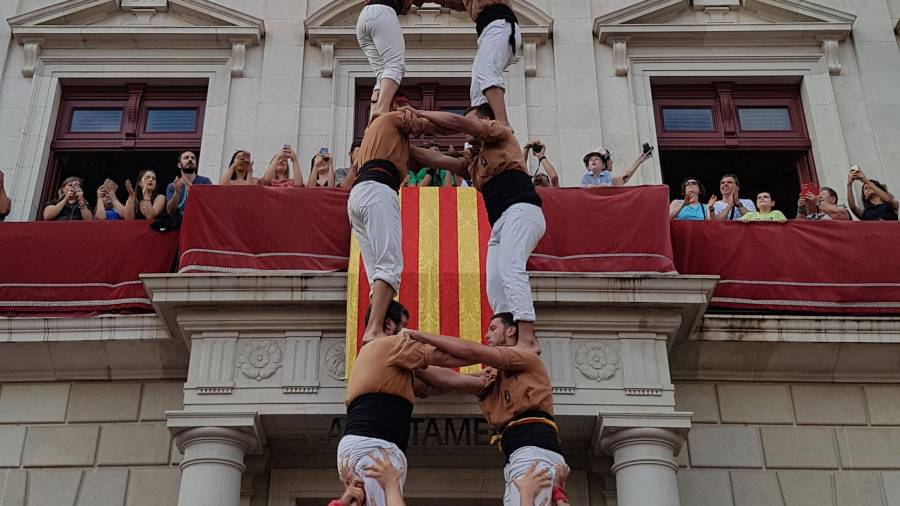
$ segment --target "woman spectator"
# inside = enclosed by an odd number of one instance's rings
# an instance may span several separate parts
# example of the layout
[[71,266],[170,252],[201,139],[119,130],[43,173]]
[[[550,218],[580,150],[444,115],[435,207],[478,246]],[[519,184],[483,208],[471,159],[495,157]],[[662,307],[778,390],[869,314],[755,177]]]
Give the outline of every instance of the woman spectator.
[[107,179],[97,190],[97,201],[94,215],[94,219],[99,220],[120,220],[124,219],[126,212],[125,206],[120,202],[116,195],[117,184]]
[[158,190],[156,173],[151,170],[144,170],[139,173],[137,189],[135,189],[129,179],[125,181],[126,190],[129,195],[125,205],[125,220],[138,220],[145,219],[150,221],[154,220],[163,213],[165,206],[165,198]]
[[258,178],[254,177],[252,173],[253,165],[250,152],[245,150],[238,150],[233,155],[229,163],[229,167],[220,179],[220,185],[254,185],[259,183]]
[[319,152],[312,158],[309,178],[307,184],[309,188],[320,187],[326,187],[331,188],[335,187],[335,176],[333,166],[333,160],[326,148],[321,148]]
[[704,192],[704,188],[697,178],[689,177],[683,181],[681,188],[682,198],[673,200],[670,204],[670,219],[675,220],[709,220],[712,213],[713,207],[717,200],[715,195],[711,196],[707,204],[703,205],[700,201]]
[[274,187],[303,187],[302,174],[299,173],[299,164],[296,152],[295,153],[289,145],[284,145],[282,149],[271,159],[268,167],[263,177],[260,181],[261,184]]
[[[847,193],[848,205],[853,214],[859,219],[865,221],[875,221],[879,220],[890,221],[897,221],[900,203],[887,189],[886,185],[876,180],[869,179],[857,165],[853,165],[848,175],[847,186]],[[856,205],[856,198],[853,192],[853,183],[857,180],[863,183],[862,194],[863,210]]]
[[72,176],[65,179],[58,191],[58,198],[45,207],[43,215],[45,221],[90,221],[94,218],[84,197],[82,187],[83,181],[81,178]]

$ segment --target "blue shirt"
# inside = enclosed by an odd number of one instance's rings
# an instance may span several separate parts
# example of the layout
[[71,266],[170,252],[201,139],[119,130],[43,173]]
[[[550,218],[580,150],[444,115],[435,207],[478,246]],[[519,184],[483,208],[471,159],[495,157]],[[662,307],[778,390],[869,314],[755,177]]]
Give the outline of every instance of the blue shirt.
[[707,209],[705,205],[697,203],[699,204],[686,205],[682,208],[677,215],[675,219],[678,220],[707,220]]
[[121,220],[122,218],[115,209],[105,209],[106,220]]
[[[179,213],[183,213],[189,191],[189,186],[184,186],[180,195],[178,206]],[[192,184],[195,185],[211,185],[212,181],[208,178],[203,176],[197,175]],[[169,183],[166,189],[166,202],[170,201],[173,197],[175,192],[174,183]]]
[[607,170],[602,170],[596,178],[592,172],[586,172],[581,179],[580,186],[584,187],[590,185],[606,185],[610,186],[613,184],[613,180],[611,172]]

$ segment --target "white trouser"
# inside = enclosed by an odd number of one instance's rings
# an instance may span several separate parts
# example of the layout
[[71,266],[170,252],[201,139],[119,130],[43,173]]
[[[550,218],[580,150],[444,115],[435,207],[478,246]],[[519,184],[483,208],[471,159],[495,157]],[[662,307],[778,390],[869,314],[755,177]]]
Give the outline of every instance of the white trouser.
[[354,186],[350,193],[348,201],[348,213],[352,230],[357,239],[370,287],[374,286],[374,280],[381,280],[391,286],[395,293],[399,293],[403,261],[401,241],[401,219],[398,193],[383,183],[372,181],[364,181]]
[[514,321],[535,321],[535,310],[526,265],[528,258],[546,231],[545,221],[541,208],[532,204],[520,203],[511,206],[503,212],[500,218],[493,226],[488,246],[486,265],[487,297],[494,313],[512,312]]
[[393,466],[401,471],[400,488],[402,493],[407,475],[407,460],[405,454],[393,443],[381,439],[351,435],[346,435],[339,441],[337,456],[337,463],[340,476],[342,465],[347,466],[351,472],[364,481],[364,485],[366,497],[366,506],[386,506],[386,499],[384,490],[376,480],[365,477],[365,467],[374,462],[369,455],[373,453],[382,458],[380,448],[386,449]]
[[[510,461],[504,468],[504,477],[506,482],[503,506],[520,506],[520,500],[519,490],[512,481],[525,474],[532,464],[537,461],[536,472],[549,466],[551,479],[555,482],[557,471],[556,466],[565,463],[564,457],[558,453],[534,446],[528,446],[517,449],[510,457]],[[552,487],[547,487],[539,491],[535,498],[535,505],[542,505],[546,499],[548,504],[552,493]]]
[[[513,26],[504,19],[494,21],[487,25],[478,39],[476,56],[473,63],[470,90],[471,105],[476,106],[487,102],[483,92],[492,87],[497,87],[505,90],[503,74],[507,67],[513,63],[515,58],[514,51],[508,40]],[[521,33],[517,28],[515,41],[517,49],[521,44]]]
[[364,6],[358,19],[356,30],[359,45],[366,56],[376,76],[375,90],[380,90],[381,79],[388,78],[400,84],[405,73],[405,43],[400,23],[395,10],[389,6],[377,4]]

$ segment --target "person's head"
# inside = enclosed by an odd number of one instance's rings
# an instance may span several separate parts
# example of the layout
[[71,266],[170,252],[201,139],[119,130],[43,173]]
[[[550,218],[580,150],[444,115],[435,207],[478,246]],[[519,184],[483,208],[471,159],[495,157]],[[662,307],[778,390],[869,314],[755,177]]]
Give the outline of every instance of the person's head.
[[516,346],[518,338],[518,324],[514,321],[512,313],[505,312],[493,315],[490,322],[485,336],[491,346]]
[[887,192],[887,185],[878,181],[873,179],[869,179],[869,182],[863,184],[862,191],[863,200],[865,207],[869,207],[880,204],[883,202],[880,196],[875,191],[875,186],[884,192]]
[[232,156],[228,166],[234,165],[238,161],[231,179],[236,179],[239,177],[246,178],[251,171],[251,153],[246,150],[237,150]]
[[[408,310],[400,303],[394,300],[391,300],[385,315],[383,331],[388,335],[396,335],[407,326],[410,315]],[[365,314],[364,323],[368,325],[371,313],[371,307],[370,305]]]
[[71,202],[77,198],[77,194],[82,191],[83,179],[76,176],[70,176],[63,181],[58,191],[58,196],[60,199],[64,198]]
[[349,152],[350,160],[351,165],[356,162],[356,158],[358,155],[359,150],[361,146],[361,141],[355,139],[352,144]]
[[543,187],[548,188],[552,186],[550,179],[547,175],[543,173],[538,173],[533,178],[533,183],[535,187]]
[[[470,119],[487,120],[494,120],[497,118],[489,104],[485,103],[477,106],[471,106],[465,109],[463,116]],[[472,136],[467,136],[467,142],[474,147],[480,147],[480,141]]]
[[586,169],[594,173],[605,170],[612,170],[613,162],[610,151],[604,148],[598,148],[597,150],[589,153],[584,156],[583,161]]
[[730,195],[735,192],[739,191],[740,185],[739,180],[737,176],[733,174],[724,174],[720,179],[720,191],[723,197]]
[[757,194],[756,202],[756,206],[759,211],[764,213],[770,212],[774,207],[775,203],[769,191],[762,191]]
[[396,111],[404,107],[412,107],[412,103],[409,97],[399,92],[394,95],[391,105],[391,111]]
[[690,195],[695,196],[698,201],[704,194],[705,190],[701,182],[697,179],[693,177],[689,177],[683,180],[681,187],[681,192],[682,198],[686,198]]
[[280,179],[287,178],[289,171],[288,159],[280,153],[274,156],[270,161],[270,165],[274,159],[275,162],[275,176]]
[[145,169],[140,172],[138,176],[138,182],[136,192],[138,199],[142,199],[144,195],[155,196],[157,188],[157,178],[156,174],[153,170]]
[[441,152],[440,145],[434,142],[426,142],[421,146],[422,148],[431,150],[437,152]]
[[179,154],[178,159],[178,167],[182,174],[191,174],[196,173],[197,169],[197,158],[194,152],[188,150],[183,152]]
[[331,160],[331,155],[325,148],[321,148],[319,152],[314,155],[311,160],[310,170],[317,174],[320,173],[326,172],[329,167],[329,163]]
[[838,205],[838,198],[837,194],[833,188],[827,187],[821,187],[820,190],[819,196],[823,201],[833,205]]

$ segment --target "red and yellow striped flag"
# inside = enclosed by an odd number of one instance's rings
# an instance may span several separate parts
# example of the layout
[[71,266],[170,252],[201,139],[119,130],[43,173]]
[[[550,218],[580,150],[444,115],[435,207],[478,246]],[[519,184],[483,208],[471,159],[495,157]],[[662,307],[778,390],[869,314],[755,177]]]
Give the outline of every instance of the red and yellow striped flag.
[[[454,336],[482,343],[485,330],[490,321],[491,309],[486,296],[485,266],[487,245],[491,230],[480,194],[473,188],[434,187],[410,188],[403,187],[400,194],[404,266],[398,300],[410,310],[409,327],[430,333]],[[354,364],[364,330],[364,316],[369,303],[369,286],[356,239],[352,237],[348,268],[346,370],[348,378]],[[463,368],[463,372],[478,372],[480,365]]]

